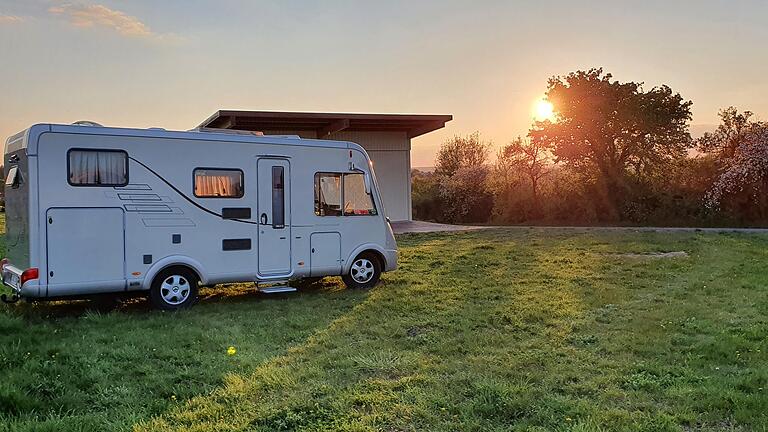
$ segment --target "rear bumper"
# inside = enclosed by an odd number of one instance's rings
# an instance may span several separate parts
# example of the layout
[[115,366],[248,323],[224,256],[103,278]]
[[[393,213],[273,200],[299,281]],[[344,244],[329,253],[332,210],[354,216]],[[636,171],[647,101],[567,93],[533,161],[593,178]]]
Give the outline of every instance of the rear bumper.
[[21,276],[24,271],[10,264],[6,264],[2,269],[2,284],[12,289],[14,294],[20,297],[31,298],[40,296],[39,283],[37,279],[28,280],[23,286],[21,283]]
[[392,271],[397,269],[398,250],[384,250],[385,266],[384,271]]

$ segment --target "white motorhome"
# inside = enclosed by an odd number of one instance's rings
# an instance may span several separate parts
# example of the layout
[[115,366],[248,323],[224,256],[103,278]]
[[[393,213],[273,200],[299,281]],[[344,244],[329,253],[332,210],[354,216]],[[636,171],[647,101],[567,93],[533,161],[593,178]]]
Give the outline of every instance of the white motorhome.
[[341,275],[347,287],[364,288],[375,286],[382,272],[397,268],[397,246],[384,210],[370,159],[363,148],[351,142],[300,139],[294,136],[270,136],[214,130],[176,132],[157,129],[129,129],[79,125],[38,124],[8,139],[5,147],[6,237],[7,257],[2,262],[2,280],[19,298],[38,299],[145,290],[154,306],[164,309],[179,309],[195,303],[200,285],[251,281],[268,292],[293,289],[280,285],[296,279]]

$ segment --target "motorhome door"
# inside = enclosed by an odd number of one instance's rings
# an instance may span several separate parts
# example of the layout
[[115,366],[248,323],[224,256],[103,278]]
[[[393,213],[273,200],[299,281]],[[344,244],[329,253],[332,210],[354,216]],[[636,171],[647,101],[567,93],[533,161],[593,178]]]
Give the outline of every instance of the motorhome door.
[[257,182],[258,193],[257,204],[259,221],[258,230],[258,266],[259,274],[267,276],[274,275],[287,274],[291,272],[291,229],[290,220],[291,216],[290,177],[290,165],[288,159],[262,158],[257,161]]

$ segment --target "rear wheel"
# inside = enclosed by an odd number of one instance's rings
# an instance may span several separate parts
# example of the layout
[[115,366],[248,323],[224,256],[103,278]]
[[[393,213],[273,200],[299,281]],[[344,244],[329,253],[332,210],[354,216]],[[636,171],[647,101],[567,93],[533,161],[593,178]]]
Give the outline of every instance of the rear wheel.
[[155,308],[165,310],[176,310],[189,307],[197,301],[199,290],[199,282],[195,273],[186,267],[171,267],[160,272],[153,280],[150,290],[150,301]]
[[376,285],[381,277],[382,265],[379,259],[375,255],[368,253],[363,253],[355,258],[350,267],[349,273],[341,277],[348,288],[355,289],[365,289],[370,288]]

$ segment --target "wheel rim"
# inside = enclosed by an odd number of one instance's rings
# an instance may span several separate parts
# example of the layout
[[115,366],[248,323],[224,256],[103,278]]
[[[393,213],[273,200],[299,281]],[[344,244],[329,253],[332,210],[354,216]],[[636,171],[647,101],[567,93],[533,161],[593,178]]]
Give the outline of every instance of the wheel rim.
[[184,302],[189,297],[191,289],[189,281],[184,277],[180,275],[171,275],[165,279],[161,285],[161,289],[160,290],[163,300],[170,305],[178,305]]
[[370,281],[373,277],[375,272],[375,268],[373,264],[369,259],[364,258],[360,258],[352,263],[350,274],[351,278],[358,283],[366,283]]

